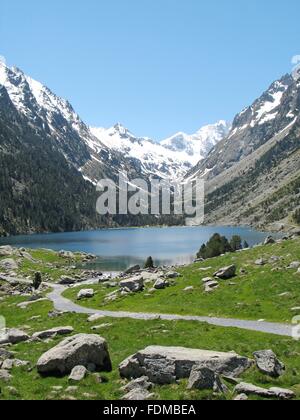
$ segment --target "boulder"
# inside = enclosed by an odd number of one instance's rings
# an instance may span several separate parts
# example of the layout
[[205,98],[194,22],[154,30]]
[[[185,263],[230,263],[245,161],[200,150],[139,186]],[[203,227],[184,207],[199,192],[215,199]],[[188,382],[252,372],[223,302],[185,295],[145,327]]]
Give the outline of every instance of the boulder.
[[1,381],[5,382],[9,382],[12,378],[12,375],[6,370],[2,369],[0,369],[0,383]]
[[259,258],[261,259],[257,259],[255,262],[255,265],[260,266],[262,266],[266,264],[266,262],[263,258]]
[[9,343],[14,345],[15,344],[29,340],[29,335],[23,331],[16,329],[8,329],[5,334],[2,335],[1,340],[2,344]]
[[30,362],[17,359],[7,359],[3,361],[1,368],[7,370],[11,370],[15,367],[22,367],[30,365]]
[[93,289],[83,289],[81,290],[80,290],[77,296],[78,301],[79,300],[83,299],[95,297],[94,296],[95,293]]
[[58,284],[63,285],[71,285],[76,283],[76,279],[72,278],[68,276],[63,275],[63,277],[62,275],[58,283]]
[[162,279],[159,279],[155,282],[154,287],[157,290],[161,290],[166,288],[170,286],[169,282],[167,280],[160,278]]
[[18,268],[18,265],[16,261],[15,260],[11,258],[7,258],[0,261],[0,268],[1,268],[8,271],[15,270],[19,269]]
[[214,280],[213,280],[211,281],[210,281],[206,283],[205,284],[205,292],[208,293],[212,292],[213,291],[217,288],[219,287],[219,285],[218,281]]
[[119,283],[121,289],[127,289],[131,292],[139,292],[143,290],[144,286],[144,282],[143,277],[139,276],[138,276],[123,280]]
[[0,249],[0,257],[2,257],[11,256],[14,252],[13,248],[10,246],[1,246]]
[[181,276],[180,275],[179,273],[170,271],[171,272],[167,272],[165,275],[166,278],[171,279],[175,279]]
[[127,393],[128,393],[136,389],[150,390],[152,387],[153,386],[148,377],[144,376],[141,377],[136,379],[132,381],[123,387],[122,390],[123,391]]
[[0,361],[3,360],[5,360],[10,359],[14,357],[14,354],[11,352],[5,349],[0,348]]
[[204,350],[175,347],[170,347],[150,346],[130,357],[121,363],[119,367],[121,376],[128,379],[136,378],[147,376],[151,382],[158,384],[170,384],[175,382],[179,379],[189,378],[194,365],[200,364],[209,368],[217,374],[223,374],[229,376],[238,376],[251,366],[251,362],[248,358],[242,357],[234,353],[223,353]]
[[219,375],[215,372],[204,365],[200,364],[199,365],[195,365],[192,369],[189,380],[188,387],[189,390],[193,389],[204,390],[213,390],[216,392],[227,392],[228,390],[226,386],[222,383]]
[[293,262],[286,268],[291,269],[298,269],[300,266],[300,262],[296,261]]
[[75,366],[72,370],[72,371],[68,379],[71,381],[78,382],[82,380],[87,376],[88,372],[87,368],[84,366]]
[[273,388],[267,389],[259,387],[256,386],[251,384],[245,383],[239,383],[235,388],[235,392],[239,394],[253,395],[258,396],[265,398],[276,398],[280,399],[287,400],[294,398],[295,396],[294,392],[286,389],[278,388]]
[[236,267],[235,265],[231,265],[231,266],[221,268],[221,269],[217,271],[214,275],[214,277],[216,277],[220,279],[225,279],[223,280],[229,279],[235,276],[236,274]]
[[124,273],[126,275],[134,274],[135,273],[140,271],[141,269],[142,268],[138,265],[134,265],[136,266],[133,266],[127,269]]
[[105,318],[104,315],[96,314],[94,314],[88,317],[90,318],[87,319],[88,323],[89,321],[90,323],[95,322],[101,319]]
[[257,368],[263,373],[274,378],[277,378],[284,374],[285,368],[284,364],[278,360],[276,356],[272,350],[262,350],[264,351],[259,351],[254,353],[254,357],[256,362]]
[[208,282],[214,281],[214,279],[210,277],[206,277],[202,279],[202,281],[205,285],[205,283],[210,283]]
[[112,366],[109,354],[106,340],[97,335],[79,334],[64,340],[59,344],[41,356],[37,363],[37,369],[40,374],[69,374],[75,366],[85,366],[86,368],[93,363],[98,371],[106,371],[110,372],[112,370]]
[[122,400],[127,401],[144,401],[154,398],[154,394],[152,394],[147,391],[140,388],[136,388],[131,391],[122,398]]
[[276,243],[275,239],[271,236],[269,236],[265,239],[264,244],[265,245],[275,244]]
[[73,327],[68,326],[66,327],[58,327],[51,329],[39,332],[34,333],[32,336],[33,340],[37,338],[42,340],[47,339],[54,337],[58,335],[66,335],[70,334],[74,331]]

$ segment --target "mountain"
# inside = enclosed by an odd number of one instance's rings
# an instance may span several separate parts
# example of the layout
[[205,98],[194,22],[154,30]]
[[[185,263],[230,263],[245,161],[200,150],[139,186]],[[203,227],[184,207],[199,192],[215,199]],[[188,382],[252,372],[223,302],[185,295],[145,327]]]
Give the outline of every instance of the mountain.
[[224,121],[221,121],[214,125],[210,125],[202,128],[194,135],[189,135],[182,133],[176,135],[159,143],[144,137],[141,138],[137,137],[121,124],[117,124],[113,127],[108,129],[91,127],[91,131],[98,140],[109,148],[119,152],[125,157],[129,159],[134,159],[140,163],[142,172],[146,177],[153,176],[177,180],[182,178],[189,170],[201,160],[207,156],[210,151],[221,139],[225,137],[229,130],[229,124]]
[[187,175],[186,179],[193,179],[199,177],[206,179],[206,223],[251,224],[261,227],[274,224],[278,227],[282,224],[291,222],[291,216],[300,205],[299,192],[300,168],[300,125],[299,120],[300,98],[300,81],[290,75],[286,75],[280,79],[276,81],[250,106],[246,108],[235,117],[229,134],[209,153],[208,157],[200,162]]

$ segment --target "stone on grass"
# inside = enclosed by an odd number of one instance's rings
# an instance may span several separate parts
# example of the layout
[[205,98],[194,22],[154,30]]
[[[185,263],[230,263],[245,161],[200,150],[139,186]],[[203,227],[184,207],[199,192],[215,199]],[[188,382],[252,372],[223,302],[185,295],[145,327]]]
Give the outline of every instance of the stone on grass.
[[266,262],[263,258],[259,258],[261,259],[258,259],[255,261],[255,265],[259,266],[263,266],[267,263]]
[[170,271],[171,272],[167,272],[165,275],[166,278],[170,279],[174,279],[180,277],[180,274],[179,273]]
[[122,399],[122,400],[127,401],[144,401],[154,398],[154,394],[152,394],[147,391],[140,388],[135,388],[137,389],[134,389],[125,395]]
[[89,321],[90,323],[95,322],[101,319],[105,318],[104,315],[96,314],[94,314],[88,317],[90,318],[87,319],[88,323]]
[[191,292],[195,289],[194,288],[193,286],[189,286],[187,287],[182,291],[187,292]]
[[295,261],[293,262],[286,268],[291,269],[298,269],[300,267],[300,263],[299,261]]
[[110,372],[112,370],[112,366],[106,340],[98,335],[88,334],[79,334],[64,340],[59,344],[41,356],[37,363],[37,368],[39,373],[48,375],[55,374],[67,374],[71,372],[73,368],[79,365],[87,367],[90,363],[94,364],[99,371],[106,371]]
[[178,347],[170,347],[150,346],[123,361],[118,368],[122,378],[132,379],[147,376],[152,383],[159,384],[171,384],[175,382],[179,379],[189,378],[193,367],[200,364],[206,366],[217,374],[223,374],[229,376],[238,376],[249,368],[252,363],[248,358],[240,356],[234,353],[223,353],[211,351]]
[[241,394],[237,395],[234,399],[234,401],[246,401],[248,400],[248,396],[245,394]]
[[198,365],[194,365],[191,372],[188,385],[189,390],[195,389],[202,390],[213,390],[220,393],[228,391],[227,387],[222,383],[219,375],[215,372],[204,365],[200,364]]
[[163,279],[159,279],[155,282],[154,287],[157,290],[162,290],[170,286],[169,282],[167,280]]
[[72,371],[68,379],[71,381],[78,382],[82,380],[87,376],[88,372],[87,368],[84,366],[75,366],[72,370]]
[[8,382],[12,379],[12,375],[6,370],[2,369],[0,369],[0,383],[1,381],[4,382]]
[[62,250],[60,251],[59,251],[58,255],[60,256],[58,257],[69,259],[74,259],[75,257],[75,256],[72,252],[63,250]]
[[52,338],[58,335],[66,335],[70,334],[74,331],[73,327],[69,326],[65,326],[67,327],[57,327],[47,330],[39,332],[34,333],[32,337],[33,339],[37,338],[42,340]]
[[229,279],[235,276],[236,274],[236,267],[235,265],[231,265],[231,266],[220,268],[214,275],[214,277],[216,277],[220,279],[225,279],[223,280]]
[[39,299],[23,302],[22,302],[18,304],[17,303],[17,307],[21,308],[22,309],[26,309],[27,307],[32,305],[36,303],[39,303],[47,301],[49,302],[50,301],[46,298],[37,298]]
[[3,333],[1,340],[3,344],[5,343],[16,344],[29,340],[29,335],[23,331],[16,329],[8,329],[4,335]]
[[95,293],[93,289],[83,289],[81,290],[80,290],[77,296],[78,301],[79,300],[87,298],[93,298]]
[[134,380],[133,380],[122,388],[122,392],[123,391],[127,393],[135,389],[137,389],[150,390],[152,387],[153,386],[148,377],[144,376],[141,377]]
[[289,400],[294,398],[295,396],[294,392],[286,389],[278,388],[273,388],[267,389],[256,386],[252,384],[246,383],[239,383],[235,388],[235,392],[239,394],[253,395],[258,396],[265,398],[276,398],[285,400]]
[[269,236],[265,239],[264,244],[265,245],[275,244],[276,241],[275,240],[272,236]]
[[15,270],[19,269],[18,268],[18,265],[16,261],[14,259],[8,258],[9,259],[4,259],[0,261],[0,268],[1,268],[8,271]]
[[144,282],[143,277],[139,276],[138,276],[123,280],[119,284],[121,289],[127,289],[131,292],[139,292],[143,290],[144,286]]
[[58,284],[63,285],[71,285],[76,283],[76,279],[73,278],[68,276],[63,275],[63,277],[62,275],[58,283]]
[[218,281],[214,280],[211,281],[206,283],[205,284],[205,292],[208,293],[209,293],[213,291],[217,288],[219,287],[219,285]]
[[272,350],[265,350],[261,351],[254,352],[254,356],[258,369],[263,373],[274,378],[277,378],[283,375],[285,368],[284,364],[278,360],[278,359]]

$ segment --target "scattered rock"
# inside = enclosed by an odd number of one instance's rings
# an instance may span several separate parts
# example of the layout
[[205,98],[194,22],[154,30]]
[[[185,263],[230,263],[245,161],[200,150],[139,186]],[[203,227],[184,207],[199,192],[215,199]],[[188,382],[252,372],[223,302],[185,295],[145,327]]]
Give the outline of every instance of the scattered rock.
[[263,258],[259,258],[261,259],[257,259],[255,262],[255,265],[259,266],[263,266],[266,265],[266,260],[263,259]]
[[95,293],[93,289],[83,289],[81,290],[80,290],[77,296],[78,301],[79,300],[87,298],[93,298]]
[[237,395],[234,399],[234,401],[246,401],[248,400],[248,396],[245,394],[241,394]]
[[56,374],[54,373],[66,374],[70,373],[75,366],[83,366],[87,367],[90,363],[94,363],[98,371],[112,371],[112,366],[106,340],[97,335],[79,334],[64,340],[59,344],[41,356],[37,363],[37,369],[40,374]]
[[39,299],[23,302],[20,303],[16,306],[22,309],[26,309],[29,306],[34,305],[32,304],[48,301],[50,301],[46,298],[37,298]]
[[67,259],[74,259],[75,257],[75,256],[72,252],[68,251],[61,250],[61,252],[60,250],[58,254],[59,256],[59,257]]
[[63,277],[62,275],[58,283],[58,284],[63,285],[72,285],[76,283],[76,279],[72,278],[68,276],[63,275]]
[[68,379],[70,380],[68,381],[73,381],[78,382],[82,380],[87,376],[88,372],[88,371],[85,366],[75,366],[72,370],[72,371]]
[[259,396],[265,398],[276,398],[280,399],[287,400],[294,398],[295,396],[294,392],[286,389],[276,388],[265,389],[265,388],[258,387],[254,385],[246,383],[240,383],[240,384],[236,386],[235,391],[236,393],[250,395],[254,395]]
[[253,354],[256,362],[257,368],[263,373],[274,378],[277,378],[283,375],[285,368],[284,364],[278,360],[278,359],[272,350],[265,350],[261,351],[258,351]]
[[13,248],[10,246],[1,246],[0,249],[0,257],[11,256],[14,252]]
[[128,275],[133,274],[140,271],[141,269],[142,268],[138,265],[134,265],[136,266],[131,267],[124,272],[125,275]]
[[223,280],[229,279],[235,276],[236,274],[236,266],[234,265],[233,265],[226,267],[222,268],[215,273],[214,276],[220,279],[225,279]]
[[271,236],[269,236],[265,239],[264,244],[265,245],[275,244],[276,243],[275,239]]
[[6,332],[3,336],[2,340],[2,344],[4,344],[9,343],[14,345],[15,344],[29,340],[29,335],[23,331],[16,329],[10,329],[6,331]]
[[171,279],[175,279],[181,276],[180,275],[179,273],[170,271],[171,272],[167,272],[165,275],[166,278]]
[[212,292],[213,291],[219,287],[219,285],[218,281],[214,280],[211,281],[206,283],[205,284],[205,292],[208,293]]
[[162,290],[170,286],[169,282],[167,280],[163,279],[159,279],[155,282],[154,287],[157,290]]
[[187,292],[191,292],[195,289],[194,288],[193,286],[189,286],[187,287],[182,291]]
[[102,315],[98,314],[94,314],[90,316],[90,317],[86,320],[91,323],[94,322],[95,322],[101,319],[106,318]]
[[212,282],[210,281],[214,281],[214,279],[210,277],[205,277],[207,278],[203,278],[202,281],[204,284],[207,283]]
[[32,335],[32,338],[37,338],[42,340],[52,338],[58,335],[66,335],[70,334],[74,331],[73,327],[69,326],[65,326],[67,327],[58,327],[44,331],[40,332],[37,332]]
[[0,369],[0,381],[7,382],[8,382],[12,379],[12,375],[6,370],[2,369]]
[[1,349],[0,347],[0,361],[3,360],[1,361],[8,359],[10,359],[14,357],[14,353],[10,352],[5,349]]
[[203,365],[211,369],[217,374],[223,374],[229,376],[238,376],[250,367],[252,362],[248,359],[240,356],[234,353],[222,353],[204,350],[173,347],[167,347],[151,346],[139,352],[122,362],[119,367],[121,377],[129,379],[147,376],[151,382],[158,384],[170,384],[176,382],[177,379],[189,378],[194,365]]
[[140,377],[132,381],[123,387],[122,390],[123,391],[127,393],[135,389],[140,389],[147,390],[147,391],[151,389],[153,385],[149,380],[149,378],[145,376]]
[[140,388],[138,389],[134,389],[127,394],[122,398],[122,400],[127,401],[143,401],[148,400],[152,398],[154,398],[154,394],[149,393],[149,392]]
[[288,269],[298,269],[300,266],[300,262],[296,261],[292,262],[287,268]]
[[1,268],[8,271],[15,270],[19,269],[18,268],[18,265],[16,261],[14,259],[8,258],[9,259],[4,259],[0,261],[0,268]]
[[131,292],[139,292],[143,290],[144,286],[144,281],[142,277],[141,276],[137,276],[135,277],[124,280],[123,279],[120,283],[120,288],[123,289],[127,289]]
[[212,389],[216,392],[227,392],[228,390],[226,386],[222,383],[219,375],[215,372],[204,365],[200,364],[198,365],[194,365],[191,372],[188,385],[188,389],[191,390],[191,389],[206,390]]

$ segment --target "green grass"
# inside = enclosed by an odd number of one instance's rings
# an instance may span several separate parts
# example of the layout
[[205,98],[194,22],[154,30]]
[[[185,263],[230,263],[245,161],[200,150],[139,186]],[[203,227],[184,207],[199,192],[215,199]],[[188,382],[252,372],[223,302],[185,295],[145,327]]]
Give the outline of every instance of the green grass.
[[[124,319],[111,319],[107,318],[95,324],[109,323],[113,325],[98,333],[107,339],[113,365],[113,372],[101,374],[104,381],[100,385],[96,382],[95,377],[91,375],[78,384],[78,392],[70,396],[80,399],[93,399],[97,400],[120,399],[123,394],[120,389],[125,382],[121,380],[118,371],[118,364],[129,356],[149,345],[181,346],[219,351],[235,351],[242,355],[251,357],[253,352],[257,350],[271,348],[287,366],[287,371],[280,379],[276,380],[266,377],[253,368],[243,375],[244,380],[267,388],[273,386],[286,387],[295,391],[298,399],[300,399],[300,361],[299,344],[291,339],[266,334],[212,326],[193,322],[164,322],[160,320],[150,321],[144,321]],[[32,370],[28,372],[28,368],[15,368],[12,373],[14,378],[9,384],[1,383],[1,390],[0,399],[23,399],[27,400],[66,399],[70,395],[65,391],[69,384],[67,378],[41,378],[35,368],[36,363],[41,354],[56,345],[63,338],[57,338],[49,343],[22,343],[10,348],[16,352],[16,358],[30,361],[32,365]],[[51,304],[47,302],[37,303],[25,310],[19,309],[15,305],[23,300],[21,298],[9,297],[0,303],[0,314],[6,318],[8,327],[16,327],[25,329],[30,333],[58,326],[70,325],[74,327],[76,333],[91,333],[91,326],[96,325],[88,323],[86,315],[67,314],[55,319],[50,319],[47,315],[52,308]],[[215,396],[210,392],[186,391],[186,381],[182,381],[180,385],[154,387],[155,399],[160,400],[184,400],[219,399],[224,397]],[[20,393],[16,396],[12,396],[6,386],[14,386]],[[50,388],[54,386],[62,386],[64,390],[52,395]],[[39,315],[42,317],[34,322],[29,318]],[[229,400],[233,397],[231,385],[231,392],[225,397]],[[90,395],[84,397],[85,392]]]
[[[291,308],[300,307],[300,275],[296,274],[296,270],[287,270],[286,267],[293,261],[300,260],[300,239],[273,245],[265,246],[208,260],[202,263],[193,264],[179,270],[183,277],[176,280],[176,285],[164,290],[155,292],[149,295],[149,290],[152,286],[148,285],[144,292],[127,296],[110,303],[104,303],[104,297],[114,289],[108,289],[102,285],[92,287],[97,292],[94,298],[81,301],[81,305],[97,309],[118,310],[141,312],[178,314],[235,318],[249,320],[257,320],[264,319],[268,321],[290,323],[293,317],[298,314],[292,312]],[[230,281],[220,281],[220,287],[211,294],[204,293],[202,278],[212,276],[217,269],[231,264],[236,264],[238,271],[238,275]],[[277,256],[282,258],[279,262],[267,264],[263,267],[253,264],[259,257],[267,260],[272,256]],[[70,288],[65,292],[65,296],[75,301],[79,288]],[[193,286],[194,290],[190,292],[182,291],[188,286]],[[239,274],[241,267],[248,272],[244,275]],[[278,268],[282,271],[275,272],[271,270]],[[205,271],[200,270],[206,267],[212,267]]]

